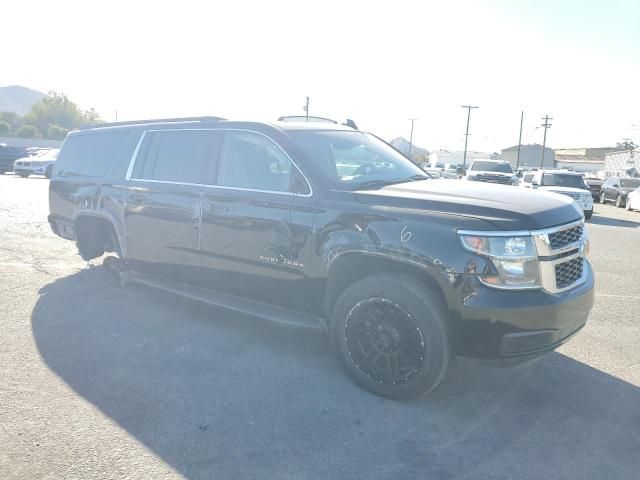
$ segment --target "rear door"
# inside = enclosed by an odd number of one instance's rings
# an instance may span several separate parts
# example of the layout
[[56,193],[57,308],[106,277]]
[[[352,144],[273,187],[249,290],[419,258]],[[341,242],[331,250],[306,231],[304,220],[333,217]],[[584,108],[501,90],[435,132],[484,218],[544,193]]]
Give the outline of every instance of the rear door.
[[296,308],[305,303],[301,293],[307,282],[306,249],[300,247],[300,228],[312,228],[313,215],[310,209],[296,209],[292,219],[292,206],[297,198],[309,199],[311,192],[309,185],[286,153],[273,141],[261,133],[241,130],[227,130],[224,134],[215,183],[203,196],[202,231],[202,262],[207,271],[207,287],[271,303]]
[[127,256],[135,270],[162,276],[189,283],[194,282],[199,272],[201,201],[204,180],[216,157],[219,144],[219,133],[213,130],[185,129],[148,131],[142,138],[134,163],[130,166],[125,217]]

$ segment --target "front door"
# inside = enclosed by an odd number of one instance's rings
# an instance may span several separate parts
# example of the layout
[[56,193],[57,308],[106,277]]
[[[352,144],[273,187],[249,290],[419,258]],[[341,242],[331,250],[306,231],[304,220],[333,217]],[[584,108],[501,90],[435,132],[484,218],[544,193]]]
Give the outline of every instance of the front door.
[[[210,288],[275,304],[293,307],[301,303],[301,289],[307,282],[305,255],[310,251],[298,247],[298,226],[292,223],[292,202],[299,197],[307,198],[310,194],[309,186],[285,152],[269,138],[256,132],[230,130],[224,133],[215,185],[203,194],[201,260],[207,272],[207,281]],[[311,226],[313,219],[311,213],[303,220]],[[303,185],[301,189],[293,185]]]
[[199,270],[201,200],[204,180],[211,165],[215,160],[219,144],[217,132],[208,130],[164,130],[147,132],[143,138],[128,182],[125,215],[126,256],[135,270],[171,278],[183,282],[192,282]]

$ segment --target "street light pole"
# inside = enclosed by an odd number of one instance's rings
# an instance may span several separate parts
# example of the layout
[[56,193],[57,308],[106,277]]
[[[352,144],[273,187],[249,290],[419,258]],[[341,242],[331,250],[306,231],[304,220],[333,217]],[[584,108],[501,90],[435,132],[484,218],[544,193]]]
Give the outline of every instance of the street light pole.
[[525,112],[521,111],[521,118],[520,127],[519,138],[517,154],[516,171],[517,172],[519,168],[520,155],[521,149],[522,132],[523,126],[523,117],[524,113]]
[[544,167],[544,162],[546,143],[546,139],[547,129],[551,127],[553,125],[548,121],[553,119],[554,118],[547,116],[549,115],[545,115],[544,119],[543,117],[544,123],[540,125],[544,128],[543,143],[542,147],[541,164],[540,168],[543,169]]
[[409,151],[408,155],[409,159],[412,159],[412,155],[411,157],[412,151],[412,140],[413,136],[414,124],[415,120],[418,120],[415,118],[410,118],[411,124],[410,136],[409,145]]
[[460,107],[463,108],[467,108],[468,112],[466,128],[465,139],[465,144],[463,158],[463,164],[462,168],[464,172],[466,169],[466,161],[468,141],[469,132],[470,114],[471,109],[475,109],[480,107],[476,106],[468,105],[464,105]]
[[308,123],[309,115],[309,98],[307,95],[306,100],[306,102],[304,108],[306,115],[306,120]]

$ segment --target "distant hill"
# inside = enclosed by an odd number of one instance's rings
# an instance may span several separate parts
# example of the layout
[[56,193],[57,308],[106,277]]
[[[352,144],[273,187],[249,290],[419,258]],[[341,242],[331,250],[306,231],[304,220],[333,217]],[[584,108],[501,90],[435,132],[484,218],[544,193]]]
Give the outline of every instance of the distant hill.
[[[409,141],[402,137],[397,137],[390,142],[394,147],[406,155],[410,154],[409,153]],[[413,143],[411,150],[412,156],[417,157],[428,158],[429,152],[428,150],[417,146]]]
[[44,93],[21,86],[7,86],[5,87],[0,87],[0,111],[14,112],[22,116],[29,112],[34,104],[36,103],[46,96]]

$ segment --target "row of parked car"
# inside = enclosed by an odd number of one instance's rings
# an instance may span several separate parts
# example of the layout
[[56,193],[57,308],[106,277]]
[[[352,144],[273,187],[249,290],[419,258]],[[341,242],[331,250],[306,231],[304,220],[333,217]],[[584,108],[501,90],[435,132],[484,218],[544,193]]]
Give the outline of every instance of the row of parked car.
[[2,143],[0,146],[0,173],[10,172],[12,171],[22,177],[27,177],[31,175],[44,175],[49,178],[52,172],[54,163],[58,155],[59,149],[51,148],[41,148],[37,147],[27,148],[18,147]]
[[616,206],[621,208],[625,207],[629,210],[640,209],[640,178],[632,178],[610,177],[606,181],[596,178],[586,178],[580,173],[566,170],[550,169],[514,172],[509,162],[497,160],[481,159],[472,161],[467,171],[448,165],[443,168],[434,168],[428,164],[424,166],[426,171],[439,178],[457,178],[469,181],[476,181],[517,186],[524,188],[537,189],[569,196],[584,210],[585,218],[589,219],[593,213],[593,202],[598,201],[603,204],[612,201]]

